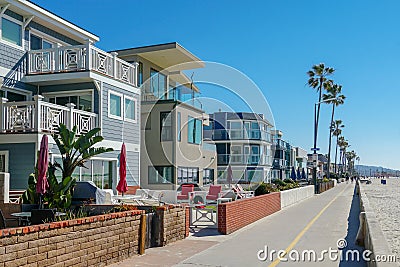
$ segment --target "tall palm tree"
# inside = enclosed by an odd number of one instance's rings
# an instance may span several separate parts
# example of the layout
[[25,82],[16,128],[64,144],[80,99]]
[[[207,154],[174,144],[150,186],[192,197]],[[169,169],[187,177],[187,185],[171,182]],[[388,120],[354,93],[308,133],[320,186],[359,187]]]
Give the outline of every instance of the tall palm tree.
[[322,63],[312,66],[312,69],[307,72],[307,73],[309,77],[308,81],[308,85],[312,88],[316,89],[319,94],[317,112],[316,116],[315,127],[316,131],[318,130],[318,126],[320,110],[320,106],[322,98],[322,91],[327,89],[328,88],[332,85],[333,81],[327,78],[327,77],[332,75],[333,74],[335,70],[333,68],[329,67],[325,67],[325,63]]
[[351,151],[347,152],[346,152],[345,156],[347,160],[348,164],[348,168],[352,176],[354,173],[354,161],[358,156],[354,150]]
[[332,133],[332,126],[334,122],[335,107],[344,104],[345,96],[341,94],[342,89],[341,85],[334,84],[334,85],[328,87],[327,89],[327,93],[323,95],[323,100],[328,104],[332,104],[332,111],[330,125],[329,137],[328,156],[328,166],[327,178],[330,178],[330,173],[331,153]]
[[345,157],[346,149],[350,146],[347,140],[342,136],[339,138],[340,156],[340,168],[340,172],[342,176],[344,170],[345,164]]
[[335,120],[333,124],[331,129],[332,133],[332,135],[336,137],[336,141],[335,156],[334,172],[337,173],[337,158],[339,143],[339,137],[341,136],[342,132],[342,128],[346,127],[342,124],[342,120]]

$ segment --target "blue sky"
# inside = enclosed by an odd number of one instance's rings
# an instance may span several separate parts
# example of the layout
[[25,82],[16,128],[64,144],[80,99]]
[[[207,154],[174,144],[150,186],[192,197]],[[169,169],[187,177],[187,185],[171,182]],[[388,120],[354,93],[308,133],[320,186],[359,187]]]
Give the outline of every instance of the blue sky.
[[[343,92],[347,97],[345,105],[338,109],[336,117],[342,119],[345,125],[344,135],[350,142],[351,148],[357,151],[361,158],[361,163],[400,169],[399,155],[400,147],[399,102],[400,96],[399,76],[400,50],[399,17],[400,2],[396,0],[378,1],[362,0],[348,1],[305,1],[288,0],[274,1],[244,1],[239,3],[231,1],[146,1],[126,0],[122,1],[88,0],[51,1],[45,0],[34,0],[34,2],[98,35],[102,40],[96,45],[105,50],[110,50],[176,41],[203,60],[227,64],[246,74],[262,91],[267,99],[275,119],[276,126],[284,132],[284,137],[295,145],[300,146],[310,151],[312,144],[313,105],[317,100],[317,93],[306,86],[306,73],[312,65],[322,62],[336,69],[334,80],[343,85]],[[323,151],[327,149],[330,107],[323,105],[319,135],[319,145]],[[212,97],[213,91],[205,89],[202,95]]]

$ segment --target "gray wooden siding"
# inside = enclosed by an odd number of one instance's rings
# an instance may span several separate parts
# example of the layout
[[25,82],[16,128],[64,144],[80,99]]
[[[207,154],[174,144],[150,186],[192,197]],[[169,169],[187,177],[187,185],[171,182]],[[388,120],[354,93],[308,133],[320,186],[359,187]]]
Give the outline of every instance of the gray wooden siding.
[[[124,143],[140,144],[140,100],[139,95],[129,92],[117,87],[110,85],[106,83],[103,83],[103,88],[102,92],[103,100],[102,102],[103,106],[103,113],[102,118],[103,122],[102,129],[103,137],[108,140],[126,142]],[[110,118],[108,116],[108,93],[110,90],[131,97],[135,98],[137,101],[136,115],[137,121],[136,123]]]
[[0,151],[9,151],[9,162],[10,184],[10,189],[13,190],[22,189],[26,189],[28,185],[28,179],[30,174],[34,172],[35,160],[35,143],[24,143],[18,144],[15,143],[11,144],[0,144]]

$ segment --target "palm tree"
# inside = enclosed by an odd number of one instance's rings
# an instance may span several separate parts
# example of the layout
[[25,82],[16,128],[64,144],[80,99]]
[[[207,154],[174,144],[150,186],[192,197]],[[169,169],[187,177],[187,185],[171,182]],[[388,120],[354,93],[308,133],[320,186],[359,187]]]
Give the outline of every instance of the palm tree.
[[335,107],[344,104],[345,96],[341,94],[342,88],[343,87],[340,85],[335,84],[327,88],[327,93],[323,95],[323,100],[328,104],[332,104],[332,111],[330,125],[329,137],[328,156],[328,168],[327,177],[329,180],[330,176],[331,151],[332,135],[332,126],[334,122],[334,119]]
[[337,158],[339,143],[339,137],[341,136],[342,132],[342,128],[346,127],[342,124],[342,120],[335,120],[333,124],[331,129],[333,137],[334,136],[336,136],[336,140],[335,157],[334,172],[337,173]]
[[347,152],[346,152],[345,156],[348,162],[348,168],[352,176],[354,173],[354,161],[358,156],[354,150],[351,151]]
[[309,77],[308,81],[308,85],[312,88],[316,89],[319,94],[317,112],[316,116],[315,127],[316,131],[318,130],[318,126],[320,111],[320,106],[322,98],[322,91],[327,89],[328,88],[332,85],[333,81],[328,79],[327,77],[333,74],[335,70],[333,68],[329,67],[325,67],[325,63],[321,63],[316,65],[312,66],[312,69],[307,72],[307,73]]
[[345,157],[346,149],[350,146],[347,140],[342,136],[338,138],[340,139],[339,140],[340,154],[340,166],[341,164],[340,172],[342,176],[343,172],[345,165]]

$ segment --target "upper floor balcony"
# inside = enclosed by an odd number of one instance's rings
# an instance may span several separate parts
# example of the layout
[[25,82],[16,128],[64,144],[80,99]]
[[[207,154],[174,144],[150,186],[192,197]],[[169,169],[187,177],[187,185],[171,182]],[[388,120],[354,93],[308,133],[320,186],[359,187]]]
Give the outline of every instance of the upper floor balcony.
[[54,133],[60,124],[64,124],[70,129],[76,126],[78,135],[85,133],[96,127],[97,127],[97,114],[81,110],[75,109],[75,105],[71,103],[66,106],[62,106],[43,101],[43,97],[35,95],[33,101],[13,102],[8,102],[4,97],[0,103],[0,133],[35,133],[39,132],[46,133]]
[[226,165],[230,164],[235,165],[272,165],[272,159],[271,157],[266,155],[250,154],[218,154],[218,165]]
[[136,68],[137,64],[131,64],[123,60],[118,58],[116,52],[108,53],[96,47],[89,42],[84,45],[64,46],[46,49],[34,50],[28,51],[28,64],[27,75],[34,75],[75,72],[90,71],[128,84],[133,86],[137,86],[137,75]]
[[231,129],[229,130],[223,129],[219,130],[213,130],[213,140],[259,140],[269,142],[271,142],[271,135],[268,133],[263,131],[251,129],[252,130],[240,129]]

